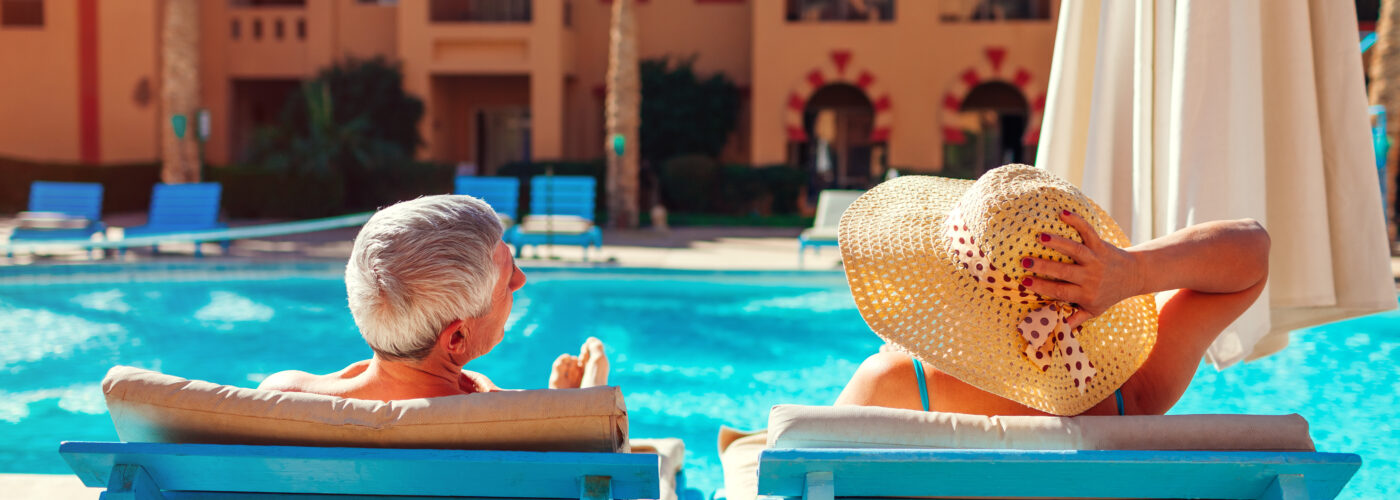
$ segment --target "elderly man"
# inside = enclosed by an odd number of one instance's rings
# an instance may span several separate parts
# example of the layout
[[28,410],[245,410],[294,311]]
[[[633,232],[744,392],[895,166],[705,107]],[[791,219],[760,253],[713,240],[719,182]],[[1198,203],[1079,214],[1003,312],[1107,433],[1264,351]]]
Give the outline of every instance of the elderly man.
[[[462,369],[470,361],[491,351],[502,339],[513,300],[511,295],[525,284],[525,274],[515,265],[511,252],[501,240],[502,228],[493,210],[481,200],[463,195],[438,195],[399,203],[379,211],[366,223],[355,240],[345,277],[351,314],[375,356],[324,376],[298,371],[281,371],[262,381],[261,389],[316,393],[357,399],[390,400],[435,397],[501,390],[485,375]],[[601,341],[589,337],[578,356],[563,354],[555,360],[549,380],[549,388],[577,388],[607,384],[608,364]]]

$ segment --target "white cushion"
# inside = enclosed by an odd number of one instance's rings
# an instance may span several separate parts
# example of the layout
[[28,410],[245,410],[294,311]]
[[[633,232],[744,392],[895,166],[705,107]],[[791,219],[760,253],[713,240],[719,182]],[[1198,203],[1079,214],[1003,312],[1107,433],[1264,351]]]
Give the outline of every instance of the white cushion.
[[548,215],[542,216],[532,215],[525,217],[520,226],[522,231],[529,233],[558,234],[581,234],[590,230],[593,226],[593,222],[583,217],[566,215]]

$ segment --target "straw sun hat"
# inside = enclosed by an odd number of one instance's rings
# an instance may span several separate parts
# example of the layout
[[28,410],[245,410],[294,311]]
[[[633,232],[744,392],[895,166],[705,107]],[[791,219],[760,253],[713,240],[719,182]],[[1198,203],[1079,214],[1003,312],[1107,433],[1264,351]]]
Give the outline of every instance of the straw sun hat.
[[874,187],[851,204],[839,223],[839,243],[848,281],[860,313],[876,334],[941,371],[988,392],[1055,415],[1079,415],[1113,393],[1144,363],[1156,339],[1156,310],[1152,295],[1136,296],[1123,301],[1071,332],[1062,324],[1077,310],[1070,304],[1042,297],[1020,286],[1023,278],[1035,274],[1019,264],[1025,256],[1071,263],[1069,258],[1037,241],[1042,232],[1082,241],[1077,231],[1060,220],[1059,213],[1067,209],[1086,219],[1103,241],[1122,248],[1129,243],[1122,230],[1102,209],[1069,183],[1037,167],[1009,165],[988,172],[976,182],[928,176],[903,176]]

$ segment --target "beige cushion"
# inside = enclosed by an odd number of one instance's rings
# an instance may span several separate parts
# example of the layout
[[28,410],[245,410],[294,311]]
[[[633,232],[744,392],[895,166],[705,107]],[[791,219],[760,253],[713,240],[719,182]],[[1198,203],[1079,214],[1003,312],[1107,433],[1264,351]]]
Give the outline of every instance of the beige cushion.
[[758,469],[759,455],[767,446],[768,434],[766,430],[754,431],[742,431],[722,426],[719,435],[719,447],[724,483],[724,496],[729,500],[749,500],[755,498],[757,494]]
[[1298,415],[1203,415],[1036,417],[1028,416],[987,416],[856,406],[818,406],[776,405],[770,413],[768,445],[773,448],[931,448],[1065,450],[1207,450],[1230,451],[1315,451],[1306,420]]
[[120,440],[131,442],[157,442],[365,447],[616,452],[627,450],[627,417],[622,395],[617,387],[599,387],[586,389],[517,391],[383,402],[298,393],[249,389],[186,379],[131,367],[119,366],[111,369],[102,383],[107,403]]
[[593,226],[593,222],[583,217],[566,215],[548,215],[542,216],[532,215],[525,217],[521,225],[521,230],[527,233],[566,234],[579,234],[589,231]]
[[659,487],[661,495],[658,500],[677,500],[676,485],[676,478],[682,469],[685,449],[682,440],[675,438],[655,438],[651,439],[630,439],[631,453],[650,453],[659,455]]

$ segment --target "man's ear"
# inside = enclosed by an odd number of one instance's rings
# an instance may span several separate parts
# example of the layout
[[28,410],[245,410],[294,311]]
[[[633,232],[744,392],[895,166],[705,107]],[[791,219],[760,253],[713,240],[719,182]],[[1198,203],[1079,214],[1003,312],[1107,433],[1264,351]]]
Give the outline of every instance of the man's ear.
[[458,354],[465,353],[468,345],[467,338],[466,325],[464,321],[459,319],[454,321],[448,325],[439,333],[438,342],[439,348],[451,353]]

